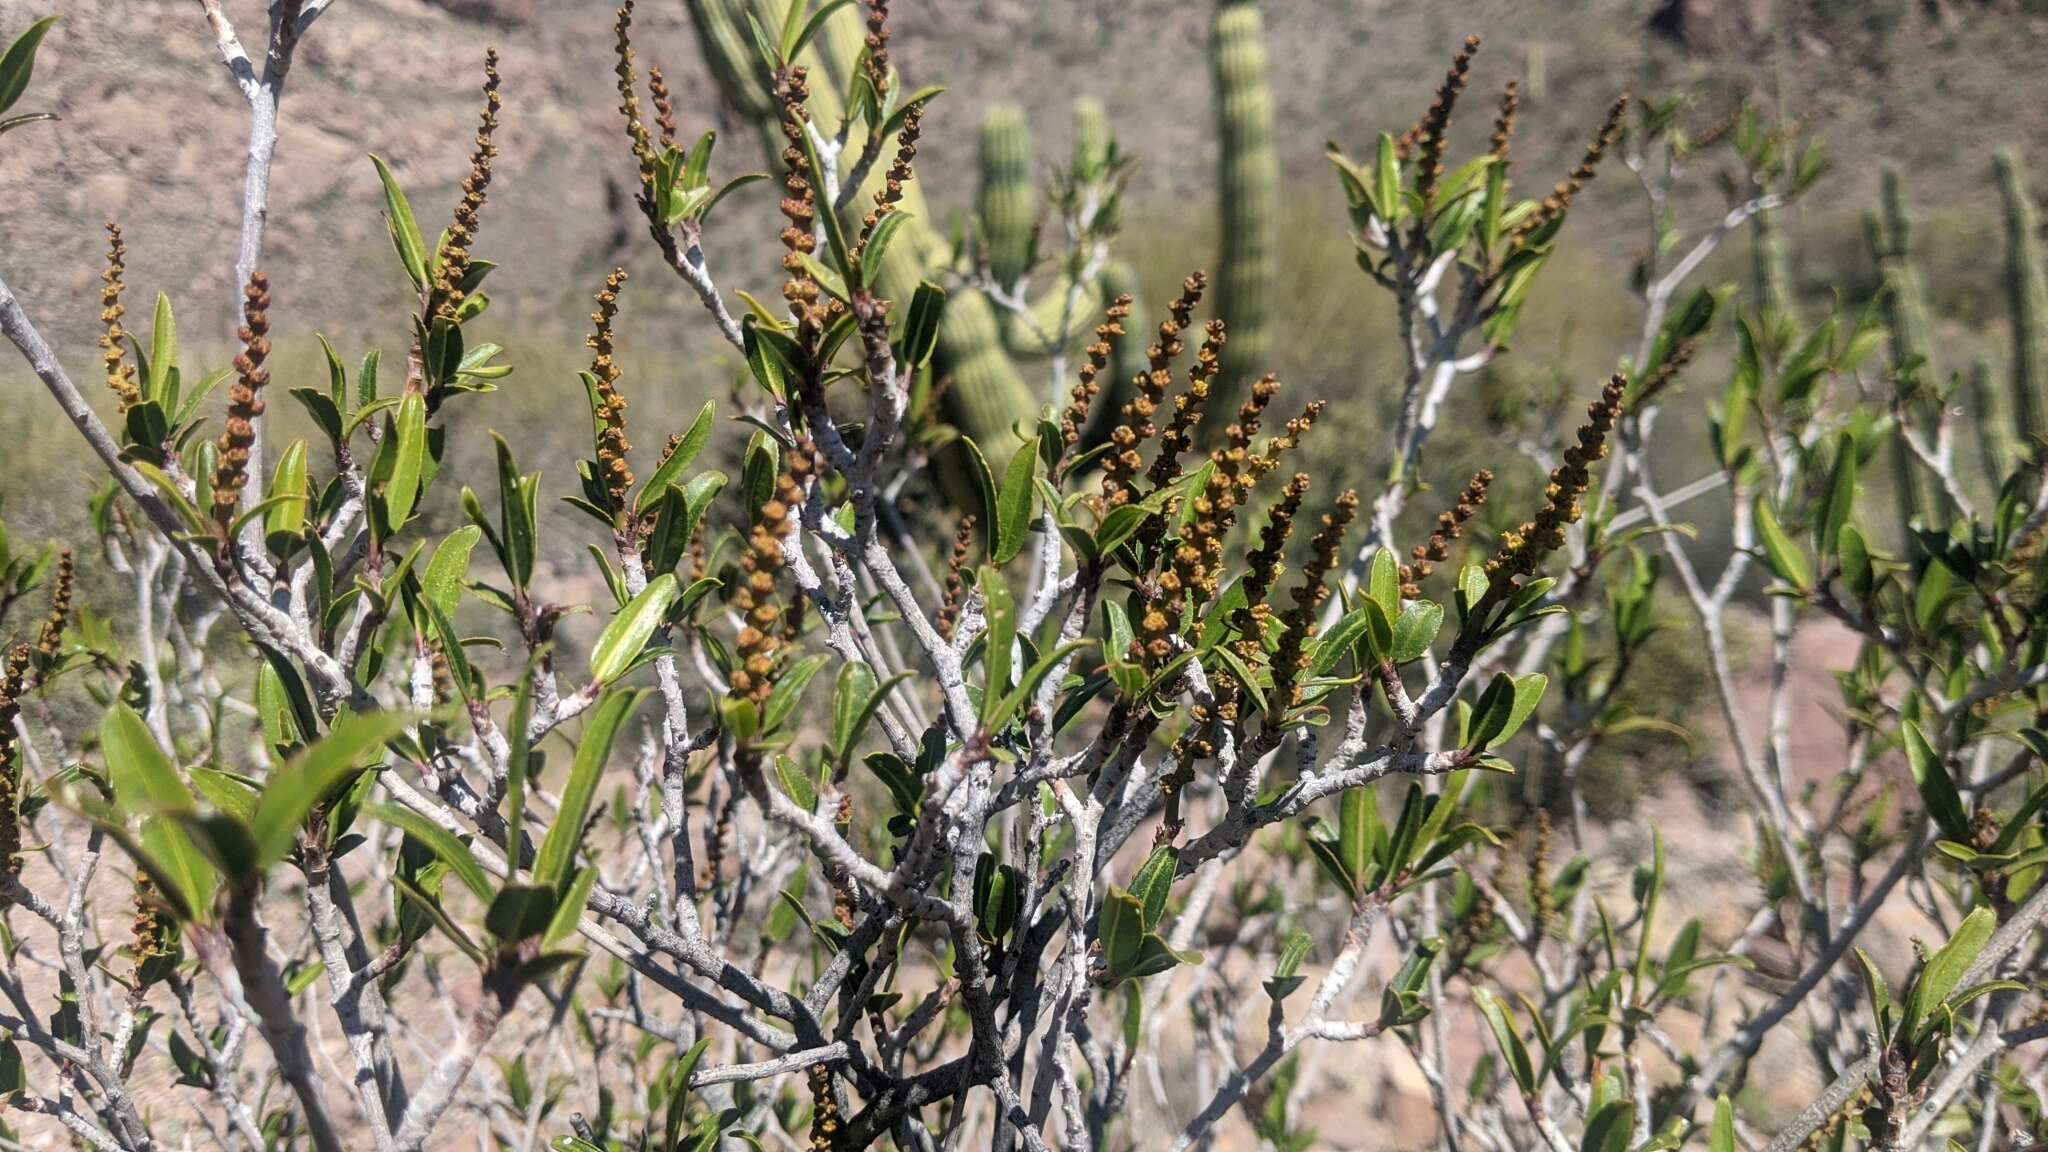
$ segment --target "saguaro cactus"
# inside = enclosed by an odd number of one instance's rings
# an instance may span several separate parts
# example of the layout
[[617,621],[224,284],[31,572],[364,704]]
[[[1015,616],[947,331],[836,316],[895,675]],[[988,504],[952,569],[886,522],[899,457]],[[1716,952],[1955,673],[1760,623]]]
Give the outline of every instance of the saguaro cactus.
[[1223,400],[1232,401],[1247,381],[1266,369],[1271,340],[1268,323],[1275,257],[1274,216],[1278,198],[1279,166],[1272,144],[1273,106],[1261,15],[1250,0],[1221,0],[1215,16],[1211,53],[1220,152],[1217,187],[1221,241],[1217,270],[1217,311],[1226,326],[1231,349],[1217,384]]
[[[1911,255],[1911,225],[1904,208],[1902,185],[1897,170],[1886,168],[1882,175],[1881,214],[1865,222],[1882,282],[1885,318],[1890,337],[1890,362],[1895,372],[1916,371],[1915,361],[1924,362],[1931,349],[1921,280]],[[1928,485],[1902,437],[1895,440],[1891,454],[1895,498],[1901,524],[1924,518],[1929,508]],[[1920,399],[1916,394],[1904,397],[1909,408],[1916,406]]]
[[[994,456],[1004,459],[1015,442],[1011,429],[1038,408],[1033,393],[1001,345],[1001,326],[988,299],[973,291],[957,291],[949,299],[939,333],[936,359],[939,372],[954,379],[946,401],[950,418]],[[760,126],[767,163],[777,166],[783,141],[774,126],[774,110],[754,48],[745,33],[750,0],[688,0],[688,10],[709,70],[729,99]],[[804,53],[804,62],[813,68],[812,112],[824,122],[835,123],[842,105],[839,95],[857,67],[864,40],[861,14],[851,5],[834,13]],[[907,185],[900,206],[909,218],[885,258],[877,287],[891,298],[908,300],[919,280],[931,275],[948,250],[944,237],[933,227],[918,184]],[[785,7],[754,0],[754,16],[767,27],[777,26]],[[869,201],[861,195],[853,203],[855,223]]]
[[1777,221],[1777,210],[1757,213],[1751,224],[1752,270],[1759,307],[1765,315],[1786,315],[1796,320],[1795,304],[1791,290],[1788,258]]
[[979,142],[979,187],[977,205],[981,231],[991,275],[999,285],[1014,285],[1028,269],[1039,198],[1032,174],[1032,150],[1028,124],[1021,109],[1011,104],[996,104],[986,109],[981,120]]
[[1924,289],[1911,249],[1911,222],[1904,209],[1902,182],[1896,169],[1886,168],[1881,175],[1881,216],[1873,223],[1871,241],[1885,292],[1886,323],[1890,332],[1893,365],[1903,367],[1916,357],[1927,357],[1931,352]]
[[2001,389],[1988,362],[1980,359],[1973,363],[1969,378],[1968,406],[1976,424],[1983,467],[1993,487],[2001,485],[2016,457],[2012,420],[2006,392]]
[[2044,397],[2041,373],[2048,364],[2048,281],[2044,276],[2038,237],[2038,217],[2013,151],[2001,150],[1993,161],[2004,207],[2006,239],[2008,304],[2013,337],[2011,407],[2024,450],[2032,452],[2032,439],[2048,433],[2048,397]]

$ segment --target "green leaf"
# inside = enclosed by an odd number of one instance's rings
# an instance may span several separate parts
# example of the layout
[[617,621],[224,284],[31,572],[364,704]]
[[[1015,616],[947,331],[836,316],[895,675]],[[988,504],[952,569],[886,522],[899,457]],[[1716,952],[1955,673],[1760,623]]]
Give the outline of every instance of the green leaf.
[[1469,746],[1479,751],[1485,751],[1498,746],[1513,736],[1533,713],[1547,686],[1547,677],[1539,672],[1517,677],[1498,672],[1475,706]]
[[791,0],[790,19],[785,29],[782,44],[783,60],[788,63],[796,60],[810,40],[814,38],[836,12],[850,4],[853,0],[829,0],[799,26],[796,18],[807,5],[808,0]]
[[977,491],[983,551],[992,558],[997,550],[1000,518],[997,493],[991,469],[979,445],[970,437],[963,436],[960,441],[968,457],[968,471]]
[[1098,933],[1102,945],[1104,962],[1112,978],[1117,978],[1137,962],[1145,934],[1143,923],[1143,905],[1130,893],[1112,885],[1099,914]]
[[327,734],[265,781],[248,824],[257,852],[258,868],[265,868],[284,858],[291,849],[296,831],[314,806],[357,772],[360,766],[390,740],[415,722],[417,718],[404,713],[382,711],[349,715],[338,720]]
[[762,713],[761,730],[766,733],[778,729],[797,707],[808,684],[831,658],[823,655],[812,655],[787,666],[777,678]]
[[1153,850],[1134,878],[1131,892],[1141,905],[1143,927],[1148,931],[1155,929],[1163,915],[1178,866],[1178,853],[1172,846],[1163,844]]
[[1408,603],[1401,611],[1392,628],[1390,657],[1398,665],[1419,659],[1428,652],[1441,627],[1445,613],[1442,605],[1433,601],[1419,600]]
[[1760,493],[1754,502],[1754,521],[1766,564],[1778,579],[1796,589],[1805,590],[1811,586],[1811,568],[1806,556],[1781,527],[1768,500]]
[[590,664],[592,682],[607,685],[630,668],[661,624],[681,592],[674,573],[663,573],[647,584],[607,625],[593,650]]
[[1873,1019],[1877,1022],[1880,1046],[1889,1046],[1891,1039],[1891,1024],[1892,1002],[1888,985],[1883,976],[1869,956],[1859,947],[1853,950],[1866,986],[1866,991],[1871,1002]]
[[946,292],[929,280],[920,282],[915,290],[907,313],[902,336],[900,358],[905,368],[914,371],[922,368],[929,362],[936,345],[940,318],[945,306]]
[[557,905],[556,893],[551,888],[507,882],[489,902],[485,919],[485,929],[497,940],[508,943],[522,941],[541,934],[552,921]]
[[427,444],[425,396],[419,393],[409,393],[400,400],[394,419],[395,448],[391,473],[383,492],[390,526],[394,532],[406,521],[419,495]]
[[1390,224],[1397,220],[1401,203],[1400,189],[1401,169],[1394,138],[1383,131],[1379,137],[1372,195],[1372,205],[1375,216]]
[[984,725],[994,716],[1009,687],[1016,630],[1016,613],[1014,599],[1002,574],[993,567],[985,566],[980,570],[979,583],[987,626],[984,638],[983,660],[985,675],[981,712]]
[[1102,520],[1093,539],[1093,543],[1098,555],[1107,555],[1136,534],[1139,530],[1154,514],[1151,510],[1136,504],[1125,504],[1109,511]]
[[377,171],[384,192],[389,230],[402,264],[416,289],[424,290],[428,282],[426,249],[407,199],[387,165],[381,158],[372,154],[371,159]]
[[1391,549],[1383,547],[1375,551],[1369,570],[1368,594],[1377,601],[1391,619],[1399,613],[1401,601],[1397,562]]
[[897,233],[911,218],[909,213],[898,209],[885,215],[878,221],[861,249],[858,265],[859,287],[865,288],[877,284],[888,248]]
[[1982,951],[1997,928],[1997,916],[1989,907],[1979,906],[1966,916],[1945,945],[1930,957],[1908,993],[1900,1025],[1900,1033],[1909,1045],[1917,1046],[1925,1034],[1923,1027],[1931,1022],[1937,1009],[1948,1000],[1964,974]]
[[1651,958],[1651,934],[1664,883],[1666,857],[1661,831],[1653,826],[1651,831],[1653,843],[1652,859],[1641,897],[1641,910],[1635,970],[1635,995],[1639,1002],[1645,997]]
[[1709,1137],[1709,1152],[1737,1152],[1737,1143],[1734,1108],[1728,1096],[1722,1094],[1716,1099]]
[[104,718],[100,730],[101,749],[107,765],[117,810],[127,815],[192,811],[194,797],[175,767],[155,741],[142,718],[125,703],[117,702]]
[[304,439],[293,439],[280,456],[271,485],[271,499],[266,501],[265,522],[266,537],[296,537],[304,530],[307,499],[307,449]]
[[1036,490],[1035,484],[1041,460],[1035,435],[1020,446],[1007,466],[997,506],[997,538],[991,560],[998,565],[1006,564],[1017,555],[1028,535]]
[[681,474],[697,457],[707,443],[714,425],[715,401],[706,401],[689,428],[683,435],[676,448],[660,465],[639,492],[636,502],[636,513],[645,514],[659,500],[666,486],[675,482]]
[[1304,982],[1304,978],[1298,974],[1300,966],[1312,947],[1313,939],[1307,932],[1298,930],[1291,934],[1280,953],[1272,976],[1265,981],[1265,988],[1269,996],[1276,1000],[1283,1000]]
[[192,841],[190,833],[177,816],[155,814],[142,822],[140,842],[154,873],[167,894],[174,894],[187,919],[205,919],[211,906],[216,885],[215,868]]
[[1836,436],[1835,461],[1826,502],[1819,527],[1817,551],[1823,557],[1836,555],[1843,528],[1853,512],[1857,485],[1857,453],[1854,435],[1845,429]]
[[472,551],[482,534],[480,527],[467,525],[448,534],[437,547],[422,577],[422,596],[442,613],[452,617],[458,606]]
[[568,780],[563,787],[555,819],[538,850],[532,872],[535,882],[557,888],[567,877],[586,823],[598,783],[618,732],[642,698],[640,692],[616,691],[607,693],[596,706],[582,734]]
[[1351,891],[1356,895],[1360,885],[1370,877],[1375,850],[1383,831],[1378,816],[1376,790],[1370,786],[1351,788],[1343,793],[1340,802],[1337,861],[1348,879]]
[[1524,1096],[1534,1093],[1537,1087],[1534,1067],[1527,1049],[1518,1032],[1508,1011],[1488,989],[1482,987],[1473,989],[1474,1003],[1479,1007],[1493,1034],[1511,1074]]
[[58,16],[52,15],[36,20],[11,43],[4,54],[0,54],[0,113],[4,113],[16,103],[24,92],[32,76],[35,57],[41,42],[49,29],[58,20]]
[[160,291],[155,300],[151,336],[151,350],[148,363],[144,394],[147,399],[154,400],[170,409],[173,405],[173,398],[169,396],[167,387],[176,365],[177,345],[175,318],[169,298]]
[[1909,719],[1902,722],[1902,738],[1912,776],[1930,816],[1950,838],[1961,841],[1970,840],[1970,818],[1946,764],[1933,748],[1916,722]]
[[366,814],[383,823],[399,829],[409,837],[428,849],[487,906],[494,896],[491,880],[467,845],[453,833],[413,810],[392,805],[378,804],[365,807]]

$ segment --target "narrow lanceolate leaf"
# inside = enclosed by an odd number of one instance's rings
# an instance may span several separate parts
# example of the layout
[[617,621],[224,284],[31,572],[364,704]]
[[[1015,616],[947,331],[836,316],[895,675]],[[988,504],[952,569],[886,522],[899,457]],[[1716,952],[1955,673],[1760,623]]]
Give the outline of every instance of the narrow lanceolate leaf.
[[417,224],[405,195],[383,159],[372,155],[371,159],[377,171],[385,196],[387,219],[394,245],[404,268],[416,288],[424,289],[427,282],[427,253]]
[[6,112],[23,94],[31,78],[36,54],[45,34],[59,17],[52,15],[36,21],[15,39],[0,57],[0,113]]
[[1525,1095],[1533,1092],[1536,1087],[1535,1070],[1528,1051],[1506,1009],[1488,989],[1480,988],[1473,991],[1475,1002],[1480,1009],[1494,1035],[1503,1057],[1518,1087]]
[[114,792],[116,811],[125,817],[142,816],[140,843],[130,837],[123,823],[111,828],[163,885],[184,917],[204,916],[215,884],[215,871],[192,840],[182,821],[195,815],[195,798],[171,761],[156,744],[142,718],[124,703],[116,703],[101,723],[100,742]]
[[294,439],[280,456],[271,487],[272,496],[265,513],[265,532],[267,537],[296,536],[304,529],[307,498],[307,449],[304,439]]
[[295,833],[313,807],[351,777],[380,750],[384,743],[406,729],[416,718],[396,711],[355,714],[339,720],[328,734],[273,775],[264,784],[249,823],[260,869],[284,858],[293,846]]
[[472,551],[481,537],[481,529],[475,525],[467,525],[448,534],[436,549],[422,577],[422,594],[437,610],[452,618],[458,606]]
[[1902,725],[1902,738],[1912,776],[1930,816],[1946,835],[1955,840],[1966,841],[1970,838],[1970,819],[1947,765],[1934,749],[1917,723],[1907,719]]
[[371,805],[366,810],[366,814],[383,823],[397,828],[429,850],[481,901],[488,905],[494,896],[491,880],[468,847],[453,833],[414,811],[390,805]]
[[1040,463],[1037,438],[1033,437],[1021,445],[1007,466],[998,500],[996,546],[991,559],[998,565],[1006,564],[1017,555],[1028,535],[1036,489],[1035,483]]
[[1768,500],[1759,494],[1754,506],[1754,522],[1766,564],[1778,579],[1797,590],[1811,587],[1811,569],[1808,559],[1799,547],[1782,528]]
[[1962,977],[1984,948],[1997,927],[1997,916],[1990,908],[1979,905],[1960,923],[1947,943],[1930,957],[1907,996],[1900,1028],[1909,1045],[1916,1045],[1935,1013],[1956,989]]
[[426,452],[426,420],[425,399],[422,394],[410,393],[401,400],[394,418],[395,446],[392,471],[385,487],[384,497],[390,526],[395,530],[405,522],[414,506],[419,493]]
[[680,594],[677,578],[671,573],[664,573],[652,581],[613,618],[600,637],[591,657],[591,677],[595,683],[609,683],[631,667]]
[[660,500],[668,483],[677,483],[682,473],[698,456],[707,442],[713,429],[715,416],[715,401],[707,401],[672,453],[663,461],[639,492],[636,502],[636,513],[645,514]]
[[152,325],[150,358],[144,396],[170,409],[171,405],[166,386],[176,362],[177,352],[176,328],[173,310],[168,296],[160,291],[156,298]]
[[1729,1097],[1724,1094],[1717,1098],[1709,1138],[1709,1152],[1737,1152],[1733,1105]]
[[104,718],[100,730],[101,751],[106,761],[117,810],[127,815],[188,811],[194,807],[194,797],[175,767],[155,741],[141,717],[126,704],[117,702]]
[[597,704],[583,732],[568,780],[564,785],[553,825],[549,829],[537,853],[532,874],[536,883],[559,889],[568,874],[581,839],[599,781],[618,732],[642,698],[637,691],[610,692]]
[[1818,552],[1823,557],[1836,555],[1843,527],[1847,524],[1854,506],[1857,484],[1857,455],[1854,437],[1849,431],[1843,431],[1836,437],[1835,462],[1817,539]]

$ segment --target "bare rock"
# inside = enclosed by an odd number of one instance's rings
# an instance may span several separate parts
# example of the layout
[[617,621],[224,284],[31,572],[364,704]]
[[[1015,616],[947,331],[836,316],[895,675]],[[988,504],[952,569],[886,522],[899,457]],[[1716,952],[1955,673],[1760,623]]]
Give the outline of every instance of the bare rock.
[[1692,52],[1712,54],[1739,50],[1755,45],[1767,35],[1771,24],[1771,0],[1664,0],[1650,18],[1649,25],[1653,31],[1682,45]]

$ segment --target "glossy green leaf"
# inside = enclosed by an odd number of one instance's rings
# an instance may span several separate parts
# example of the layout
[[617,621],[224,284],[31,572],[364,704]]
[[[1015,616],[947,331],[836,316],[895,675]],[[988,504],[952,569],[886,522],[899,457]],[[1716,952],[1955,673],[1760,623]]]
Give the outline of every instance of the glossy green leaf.
[[648,583],[607,625],[593,649],[590,668],[592,682],[608,684],[630,668],[664,620],[681,592],[674,573],[663,573]]
[[390,525],[394,531],[405,523],[419,495],[426,457],[427,439],[425,397],[418,393],[409,393],[401,399],[394,417],[393,432],[395,439],[392,469],[383,492]]
[[49,28],[57,22],[59,16],[51,15],[37,20],[12,41],[4,53],[0,55],[0,113],[4,113],[16,103],[25,91],[32,76],[36,53]]
[[1780,581],[1796,589],[1804,590],[1811,586],[1811,568],[1807,557],[1780,525],[1769,501],[1760,494],[1754,503],[1754,521],[1758,538],[1763,550],[1766,564]]
[[1930,816],[1951,839],[1968,841],[1971,835],[1970,818],[1946,764],[1936,752],[1917,723],[1909,719],[1902,722],[1902,740],[1913,779]]
[[597,786],[619,731],[641,700],[641,694],[633,691],[611,691],[600,699],[584,728],[569,775],[560,795],[556,816],[539,849],[531,872],[536,883],[559,889],[566,878],[583,835]]
[[396,828],[431,851],[468,888],[487,906],[495,896],[491,880],[467,845],[453,833],[414,810],[393,805],[377,804],[366,807],[365,813],[378,821]]
[[376,169],[384,193],[388,227],[403,267],[416,288],[424,290],[428,282],[427,253],[420,231],[406,197],[386,163],[373,154],[371,160]]
[[715,401],[706,401],[672,453],[663,461],[641,489],[636,500],[636,513],[647,513],[661,497],[668,484],[677,483],[682,473],[699,455],[707,443],[715,423]]
[[1036,491],[1036,480],[1041,462],[1037,437],[1032,437],[1020,446],[1007,466],[997,504],[997,528],[996,545],[991,557],[993,564],[1004,565],[1016,556],[1029,534]]
[[329,732],[264,782],[249,824],[261,868],[283,859],[292,847],[296,831],[315,805],[353,775],[389,741],[414,723],[417,718],[403,713],[381,711],[349,715],[338,720]]

